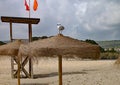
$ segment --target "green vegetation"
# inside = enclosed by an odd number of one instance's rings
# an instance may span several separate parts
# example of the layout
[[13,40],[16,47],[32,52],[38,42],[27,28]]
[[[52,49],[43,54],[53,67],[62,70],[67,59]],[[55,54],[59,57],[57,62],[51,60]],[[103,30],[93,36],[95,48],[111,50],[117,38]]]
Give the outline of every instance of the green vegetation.
[[119,56],[119,52],[117,52],[114,48],[110,48],[112,49],[109,49],[105,51],[102,53],[101,54],[101,59],[117,59]]
[[117,59],[119,57],[119,53],[115,52],[116,53],[108,52],[103,52],[105,53],[101,53],[100,56],[101,59]]
[[43,36],[41,37],[32,37],[32,39],[33,41],[41,39],[46,39],[47,38],[54,37],[52,36],[47,37],[49,36]]
[[[114,47],[119,47],[120,46],[120,41],[118,41],[116,42],[116,41],[101,41],[96,43],[94,40],[88,40],[89,39],[85,40],[86,42],[97,45],[99,44],[100,45],[100,51],[101,51],[101,54],[100,54],[100,59],[117,59],[119,57],[119,52],[116,51],[114,48]],[[104,50],[104,48],[106,48],[106,47],[110,49]],[[105,47],[103,48],[103,47]],[[114,46],[115,45],[115,46]]]
[[0,45],[2,45],[7,44],[5,43],[1,41],[0,40]]
[[94,41],[95,40],[86,39],[85,42],[90,43],[96,45],[97,45],[99,44]]

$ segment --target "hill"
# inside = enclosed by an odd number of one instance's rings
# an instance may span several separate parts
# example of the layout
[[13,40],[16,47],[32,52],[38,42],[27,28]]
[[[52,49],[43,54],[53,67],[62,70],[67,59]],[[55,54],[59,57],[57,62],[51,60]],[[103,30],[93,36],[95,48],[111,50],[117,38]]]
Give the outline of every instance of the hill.
[[101,47],[106,48],[120,48],[120,40],[113,40],[109,41],[96,41]]

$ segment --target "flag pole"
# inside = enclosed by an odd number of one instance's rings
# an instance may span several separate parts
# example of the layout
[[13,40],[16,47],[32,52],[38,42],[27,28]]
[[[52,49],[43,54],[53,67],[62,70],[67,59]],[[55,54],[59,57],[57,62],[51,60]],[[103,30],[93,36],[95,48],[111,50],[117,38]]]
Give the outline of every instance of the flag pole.
[[29,19],[31,17],[30,14],[31,9],[30,6],[30,0],[29,1]]

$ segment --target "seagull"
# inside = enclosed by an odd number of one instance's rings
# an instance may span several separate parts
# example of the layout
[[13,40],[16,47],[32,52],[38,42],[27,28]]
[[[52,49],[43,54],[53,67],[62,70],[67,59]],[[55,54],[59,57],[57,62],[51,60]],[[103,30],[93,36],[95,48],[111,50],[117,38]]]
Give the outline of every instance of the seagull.
[[58,23],[57,25],[58,31],[59,29],[59,34],[62,34],[62,31],[65,29],[63,25],[62,27],[62,25]]

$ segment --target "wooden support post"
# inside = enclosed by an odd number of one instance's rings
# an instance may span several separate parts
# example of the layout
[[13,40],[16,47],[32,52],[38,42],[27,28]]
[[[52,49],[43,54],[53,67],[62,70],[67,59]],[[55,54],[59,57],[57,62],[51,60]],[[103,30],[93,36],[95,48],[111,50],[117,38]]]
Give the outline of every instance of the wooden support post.
[[29,32],[29,42],[33,41],[32,40],[32,24],[28,24]]
[[[13,79],[14,77],[14,58],[15,57],[11,56],[11,75]],[[12,22],[10,22],[10,37],[11,43],[13,41],[12,30]]]
[[12,31],[12,22],[10,22],[10,40],[12,41],[13,40]]
[[62,56],[60,54],[58,57],[58,61],[59,73],[59,85],[62,85]]
[[[18,85],[20,85],[20,71],[22,70],[25,74],[28,78],[29,77],[33,78],[33,66],[31,58],[30,61],[28,56],[28,58],[27,58],[22,62],[19,61],[23,59],[19,59],[21,58],[21,55],[17,55],[19,56],[12,56],[11,59],[11,72],[12,78],[15,78],[17,74],[18,80]],[[40,20],[39,18],[35,19],[37,18],[32,18],[28,17],[30,18],[16,17],[8,17],[2,16],[1,18],[2,22],[6,22],[10,23],[10,37],[11,43],[13,41],[12,30],[12,23],[21,23],[28,24],[29,30],[29,42],[33,41],[32,40],[32,24],[38,24]],[[29,61],[29,73],[24,69],[26,68],[24,68],[26,64],[28,61]],[[14,61],[18,66],[18,68],[16,69],[14,69]],[[13,71],[16,70],[15,72]],[[17,57],[19,58],[16,58]]]
[[11,77],[14,78],[14,59],[11,55]]
[[30,76],[29,74],[30,78],[33,78],[33,68],[32,59],[30,57],[29,62],[29,72]]
[[[28,62],[29,58],[28,56],[22,61],[24,62],[21,62],[20,66],[21,70],[25,75],[25,77],[30,78],[30,76],[26,69],[25,70],[25,66]],[[16,70],[16,72],[14,74],[15,78],[18,72],[18,70]],[[18,58],[17,60],[15,59],[13,60],[17,63],[15,64],[18,64],[18,60],[17,62]]]
[[[32,60],[33,59],[29,58],[29,73],[31,78],[33,78],[33,67]],[[33,41],[32,40],[32,24],[28,24],[29,32],[29,42]]]
[[21,70],[20,62],[20,58],[21,56],[19,54],[18,59],[18,70],[17,75],[18,81],[18,85],[20,85],[20,68]]
[[21,68],[24,73],[28,79],[29,77],[30,79],[30,77],[29,73],[24,69],[26,68],[24,68],[27,63],[29,59],[29,56],[27,56],[23,62],[21,64],[22,67]]

